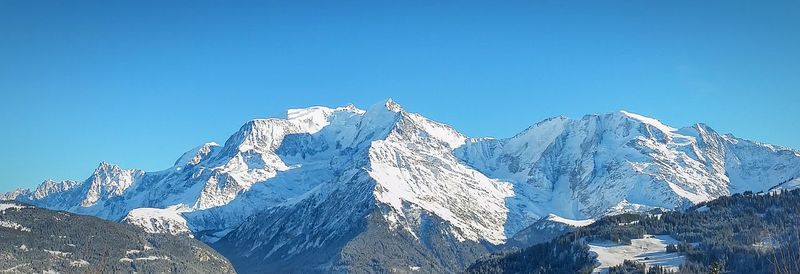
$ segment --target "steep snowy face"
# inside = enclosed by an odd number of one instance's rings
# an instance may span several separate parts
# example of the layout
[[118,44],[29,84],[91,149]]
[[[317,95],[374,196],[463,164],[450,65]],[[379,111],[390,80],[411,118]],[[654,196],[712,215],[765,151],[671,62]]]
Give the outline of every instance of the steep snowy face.
[[[243,193],[247,192],[255,184],[268,181],[279,173],[291,169],[275,152],[286,136],[309,134],[318,131],[327,126],[332,116],[363,115],[363,111],[351,106],[338,108],[313,107],[306,109],[294,109],[289,111],[286,118],[255,119],[246,123],[221,146],[214,143],[206,143],[183,154],[172,167],[161,171],[147,173],[137,170],[128,170],[102,162],[91,177],[82,183],[66,182],[59,183],[45,182],[33,193],[18,193],[19,199],[49,208],[94,215],[114,220],[120,220],[137,207],[156,208],[165,208],[181,203],[194,210],[202,210],[226,205]],[[254,212],[262,210],[265,203],[261,202],[256,208],[245,210],[232,210],[230,219],[239,220]],[[280,203],[298,193],[278,194],[268,204]],[[103,204],[108,200],[114,198],[115,203]]]
[[[511,194],[510,185],[486,177],[460,162],[452,153],[454,147],[462,145],[467,138],[448,126],[431,121],[419,115],[406,112],[396,103],[391,100],[374,106],[362,113],[333,115],[329,121],[330,125],[313,134],[295,134],[286,138],[276,152],[285,163],[292,167],[241,196],[231,203],[232,208],[240,208],[270,200],[285,201],[281,206],[291,206],[303,199],[313,198],[322,201],[327,199],[328,195],[321,195],[321,190],[337,189],[347,182],[355,180],[349,177],[341,177],[355,170],[367,169],[369,177],[356,180],[361,182],[372,182],[373,205],[383,208],[383,217],[392,225],[392,229],[402,229],[414,235],[419,232],[421,216],[428,214],[437,216],[449,222],[452,233],[466,240],[478,241],[483,239],[497,244],[505,239],[503,228],[505,213],[504,199]],[[216,219],[214,216],[226,215],[224,207],[202,214],[190,214],[190,218]],[[275,199],[288,193],[293,193],[301,198]],[[451,196],[442,193],[459,193]],[[296,193],[304,189],[307,193]]]
[[696,160],[705,166],[708,174],[714,177],[721,178],[727,182],[726,194],[748,191],[758,192],[767,190],[781,183],[797,178],[800,173],[800,152],[788,148],[755,142],[735,137],[728,134],[722,136],[706,125],[702,124],[697,124],[690,127],[680,129],[679,132],[695,138],[696,142],[690,155]]
[[198,165],[201,162],[209,158],[216,156],[220,149],[220,147],[217,143],[209,142],[193,149],[185,153],[176,161],[174,165],[178,170],[186,167],[190,167]]
[[[509,184],[490,179],[460,162],[452,153],[454,148],[463,144],[466,138],[448,126],[434,122],[416,114],[406,112],[398,103],[388,101],[376,105],[359,115],[338,115],[329,120],[329,126],[313,134],[300,134],[287,137],[277,152],[287,165],[295,167],[262,184],[258,184],[227,206],[187,215],[190,221],[195,218],[211,219],[224,215],[225,208],[245,208],[260,201],[269,200],[279,194],[303,188],[307,191],[261,212],[248,219],[218,241],[210,237],[206,238],[235,261],[257,264],[275,272],[309,266],[308,261],[318,261],[317,271],[332,272],[331,268],[363,258],[344,255],[351,241],[358,242],[361,234],[369,241],[372,233],[394,246],[408,247],[406,251],[433,261],[446,260],[447,255],[436,255],[446,251],[459,254],[468,250],[478,250],[481,242],[499,244],[506,240],[503,226],[506,214],[504,199],[512,194]],[[431,251],[440,245],[446,245],[446,250]],[[420,264],[434,263],[423,260]]]
[[[193,230],[214,231],[213,235],[201,235],[206,241],[214,241],[235,227],[251,215],[277,207],[290,207],[309,199],[315,199],[321,202],[327,199],[331,191],[352,180],[352,172],[362,170],[366,164],[366,153],[371,141],[386,135],[396,119],[394,115],[373,111],[364,112],[351,107],[345,107],[333,112],[328,117],[327,126],[313,133],[288,134],[273,153],[286,168],[278,172],[273,176],[254,185],[248,190],[239,194],[226,205],[185,214]],[[352,193],[355,189],[344,189],[343,193]],[[366,209],[352,209],[362,211]]]
[[290,169],[276,152],[287,136],[293,135],[312,134],[317,132],[328,125],[331,117],[339,113],[356,115],[364,112],[352,106],[347,106],[334,109],[322,107],[313,107],[305,109],[292,109],[288,111],[286,119],[269,118],[249,121],[227,140],[224,146],[208,160],[211,172],[197,200],[196,207],[203,209],[219,206],[229,203],[241,193],[250,189],[253,184],[265,181],[276,176],[276,174]]
[[286,135],[302,132],[291,121],[282,119],[257,119],[248,122],[237,132],[227,140],[212,164],[209,177],[204,179],[205,183],[195,206],[202,209],[209,208],[226,204],[232,200],[240,193],[247,190],[254,184],[275,176],[277,172],[289,169],[274,152],[281,143]]
[[95,171],[91,177],[87,180],[86,187],[86,192],[84,198],[81,202],[81,207],[89,207],[94,205],[101,200],[106,200],[115,197],[120,196],[139,179],[145,174],[140,170],[129,170],[123,169],[118,166],[102,162]]
[[[513,137],[508,139],[500,140],[491,138],[475,139],[468,140],[464,146],[460,146],[456,152],[461,159],[485,173],[494,174],[494,177],[506,179],[527,180],[524,172],[519,172],[522,168],[531,166],[538,161],[544,151],[564,132],[565,128],[570,122],[566,117],[556,117],[539,122]],[[518,175],[522,177],[516,178],[511,178]]]
[[680,207],[746,190],[765,190],[800,173],[797,152],[719,135],[703,124],[681,129],[669,127],[654,119],[622,111],[600,115],[588,115],[576,120],[559,117],[546,120],[509,139],[471,139],[456,152],[461,159],[490,177],[510,182],[514,185],[515,196],[507,201],[509,212],[508,232],[513,233],[535,220],[552,213],[572,219],[588,219],[604,215],[655,207],[670,208]]
[[[289,170],[298,167],[287,165],[278,153],[278,149],[284,146],[285,138],[295,139],[317,133],[334,120],[341,120],[345,117],[357,117],[365,112],[352,106],[347,106],[333,109],[322,107],[289,110],[286,119],[273,118],[252,120],[247,123],[228,139],[222,147],[204,162],[194,169],[193,177],[203,182],[202,188],[194,205],[198,209],[208,209],[228,204],[241,194],[250,190],[254,184],[271,181],[280,173],[296,173]],[[270,183],[266,190],[262,187],[247,196],[258,200],[267,196],[268,206],[283,202],[297,194],[293,191],[286,193],[281,186],[274,186]],[[266,206],[264,202],[251,202],[261,206],[241,212],[244,214],[249,214]],[[246,216],[233,213],[238,219]],[[244,203],[251,203],[246,198]],[[305,189],[303,186],[296,189]]]
[[431,214],[441,218],[449,223],[453,234],[472,241],[485,240],[496,244],[505,241],[504,225],[507,213],[504,199],[514,194],[509,184],[488,178],[482,174],[460,162],[452,153],[453,149],[463,144],[467,138],[448,126],[434,122],[416,114],[407,113],[394,102],[387,102],[386,111],[397,113],[399,118],[385,139],[373,141],[369,150],[369,173],[376,183],[374,193],[377,201],[388,206],[384,216],[390,224],[397,228],[405,229],[415,236],[418,231],[422,214]]
[[209,242],[214,242],[230,230],[236,228],[225,242],[236,247],[235,253],[240,256],[261,256],[273,258],[285,258],[295,257],[316,248],[328,248],[353,230],[376,205],[372,191],[375,186],[374,180],[364,171],[369,163],[367,155],[373,141],[385,138],[400,118],[399,113],[389,111],[382,103],[365,111],[332,113],[328,121],[329,125],[314,133],[294,134],[286,137],[276,153],[291,168],[260,184],[254,185],[252,189],[242,194],[226,206],[185,214],[191,223],[204,225],[229,223],[231,213],[257,209],[253,214],[260,213],[257,217],[238,220],[244,223],[238,227],[229,225],[227,231],[218,228],[197,226],[194,230],[220,231],[211,235],[202,236]]
[[788,148],[772,145],[759,143],[737,138],[730,135],[725,135],[721,138],[725,140],[727,150],[725,156],[725,171],[730,179],[732,192],[755,191],[762,191],[776,185],[776,183],[782,183],[800,177],[800,152]]

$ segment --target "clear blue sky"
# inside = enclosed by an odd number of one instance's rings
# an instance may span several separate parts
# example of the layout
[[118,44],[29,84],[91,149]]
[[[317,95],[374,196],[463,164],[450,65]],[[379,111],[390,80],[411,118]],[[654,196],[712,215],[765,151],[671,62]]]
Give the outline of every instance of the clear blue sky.
[[623,109],[654,117],[676,127],[704,121],[721,132],[731,132],[740,137],[800,148],[800,1],[389,1],[255,2],[203,1],[49,1],[1,0],[0,9],[0,142],[5,146],[0,156],[0,191],[34,186],[46,178],[84,180],[101,160],[150,171],[166,168],[184,151],[207,141],[222,142],[249,118],[280,116],[287,108],[314,105],[334,106],[353,103],[363,108],[392,96],[407,109],[449,124],[471,136],[507,137],[546,117],[561,115],[572,117]]

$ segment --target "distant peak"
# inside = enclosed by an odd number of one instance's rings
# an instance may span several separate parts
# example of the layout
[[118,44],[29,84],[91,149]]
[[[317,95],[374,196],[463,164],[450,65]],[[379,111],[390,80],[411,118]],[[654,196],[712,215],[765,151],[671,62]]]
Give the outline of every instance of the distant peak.
[[[716,131],[706,124],[702,123],[696,123],[689,127],[680,128],[682,129],[678,130],[683,133],[691,132],[695,132],[702,135],[709,134],[718,134]],[[692,134],[690,135],[694,135],[696,134]]]
[[402,106],[395,102],[392,98],[388,98],[384,104],[385,108],[393,112],[402,112],[403,110]]
[[[550,117],[536,123],[530,126],[521,132],[517,133],[514,137],[522,136],[533,133],[544,128],[550,129],[551,130],[555,128],[562,127],[566,122],[570,120],[570,119],[562,115]],[[556,130],[559,131],[561,130]]]
[[111,168],[118,168],[118,165],[110,163],[103,161],[101,161],[98,165],[97,169],[103,169],[103,170]]
[[44,198],[52,193],[61,192],[71,189],[78,186],[80,184],[76,181],[70,180],[56,181],[51,179],[47,179],[38,186],[33,193],[33,197],[36,199],[40,199]]
[[716,133],[716,131],[712,128],[706,124],[704,123],[696,123],[692,126],[695,128],[700,129],[706,132],[712,132]]
[[659,129],[660,130],[666,132],[672,132],[678,130],[662,123],[659,120],[634,113],[623,110],[621,110],[616,113],[618,113],[631,119],[636,120],[645,124],[647,124]]
[[562,122],[568,120],[569,120],[569,118],[565,116],[561,115],[558,116],[550,117],[543,120],[533,125],[535,126],[553,122],[557,122],[561,121]]
[[302,108],[288,109],[286,118],[289,120],[293,120],[304,119],[309,116],[318,115],[325,115],[333,111],[333,109],[327,107],[319,106],[311,106],[313,107]]
[[200,147],[212,147],[221,146],[218,143],[214,142],[208,142],[204,144]]
[[124,169],[120,166],[116,164],[109,163],[104,161],[101,161],[97,168],[95,169],[94,173],[97,174],[115,174],[123,172],[143,172],[143,171],[135,169]]
[[54,184],[67,184],[76,183],[76,181],[72,180],[63,180],[59,181],[52,179],[45,179],[41,184],[41,185]]
[[336,108],[337,111],[346,111],[358,114],[363,114],[365,111],[355,106],[355,105],[351,103],[344,106]]
[[618,113],[635,119],[653,119],[639,114],[638,114],[624,110],[619,110]]
[[208,142],[200,146],[194,148],[184,153],[173,165],[181,167],[187,165],[196,165],[202,160],[210,158],[215,153],[215,149],[221,146],[215,142]]
[[389,98],[389,99],[374,104],[367,109],[366,113],[370,116],[376,116],[388,115],[393,117],[400,113],[401,115],[405,113],[404,109],[397,103],[393,99]]
[[291,120],[318,119],[327,119],[332,113],[342,111],[351,112],[359,114],[365,112],[352,104],[348,104],[348,105],[335,108],[331,108],[322,106],[313,106],[304,108],[300,108],[288,109],[286,119]]

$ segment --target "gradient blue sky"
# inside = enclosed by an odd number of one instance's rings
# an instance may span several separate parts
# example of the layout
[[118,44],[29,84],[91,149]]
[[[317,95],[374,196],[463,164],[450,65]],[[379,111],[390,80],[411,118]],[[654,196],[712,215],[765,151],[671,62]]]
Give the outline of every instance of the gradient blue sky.
[[703,121],[721,132],[731,132],[740,137],[800,148],[800,107],[800,1],[390,1],[254,2],[204,1],[49,1],[5,0],[0,2],[0,139],[4,147],[0,160],[0,191],[34,186],[46,178],[84,180],[101,160],[150,171],[168,168],[181,153],[206,141],[222,142],[250,118],[281,116],[287,108],[320,105],[336,106],[353,103],[363,108],[391,97],[409,110],[449,124],[471,136],[508,137],[543,118],[559,115],[574,117],[623,109],[654,117],[676,127]]

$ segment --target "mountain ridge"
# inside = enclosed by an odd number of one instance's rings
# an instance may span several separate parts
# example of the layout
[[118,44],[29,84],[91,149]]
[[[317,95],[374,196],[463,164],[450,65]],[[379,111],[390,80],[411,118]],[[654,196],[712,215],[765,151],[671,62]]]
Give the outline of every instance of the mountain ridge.
[[[417,262],[430,262],[430,269],[464,268],[470,263],[449,259],[457,254],[471,258],[505,243],[517,233],[541,220],[587,220],[618,213],[659,208],[683,208],[721,196],[747,191],[763,191],[800,175],[800,151],[722,135],[702,123],[676,129],[651,118],[624,111],[586,115],[576,120],[560,116],[546,119],[509,138],[469,138],[448,125],[409,112],[391,99],[363,110],[351,105],[336,108],[318,107],[288,110],[285,118],[250,119],[222,145],[208,142],[182,154],[171,168],[151,173],[103,163],[84,183],[48,183],[38,196],[22,190],[5,196],[36,205],[135,224],[148,231],[186,235],[223,246],[233,261],[258,262],[252,256],[272,257],[272,261],[313,256],[315,250],[329,255],[315,269],[346,269],[353,265],[368,266],[351,260],[355,256],[347,247],[368,235],[381,235],[420,253]],[[370,266],[382,269],[416,267],[385,258]],[[290,237],[303,230],[307,239],[300,241]],[[444,252],[440,245],[453,246],[454,253]],[[424,244],[435,238],[438,245]]]

